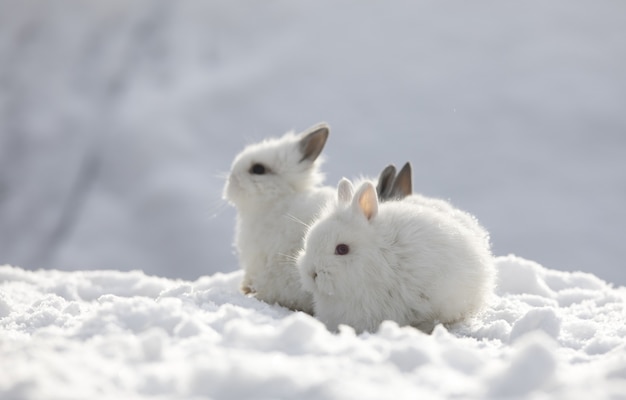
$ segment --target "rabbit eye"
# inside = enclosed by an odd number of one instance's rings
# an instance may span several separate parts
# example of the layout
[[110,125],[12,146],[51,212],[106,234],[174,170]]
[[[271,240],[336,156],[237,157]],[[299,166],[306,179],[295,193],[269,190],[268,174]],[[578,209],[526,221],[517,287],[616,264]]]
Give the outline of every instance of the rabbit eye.
[[258,175],[262,175],[266,173],[266,168],[263,164],[257,163],[256,163],[252,165],[249,172],[252,174]]
[[338,255],[344,255],[348,254],[350,250],[348,245],[344,244],[338,244],[335,249],[335,254]]

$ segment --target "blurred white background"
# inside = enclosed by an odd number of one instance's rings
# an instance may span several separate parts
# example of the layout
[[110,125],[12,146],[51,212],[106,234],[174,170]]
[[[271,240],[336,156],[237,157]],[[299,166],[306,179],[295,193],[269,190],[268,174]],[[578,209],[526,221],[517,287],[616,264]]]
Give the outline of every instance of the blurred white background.
[[147,273],[186,279],[239,268],[231,246],[235,211],[221,200],[223,177],[235,155],[247,144],[294,129],[300,131],[322,120],[332,125],[326,153],[327,184],[334,186],[342,176],[375,175],[388,163],[413,162],[415,190],[427,195],[445,198],[476,215],[491,232],[495,255],[514,253],[555,269],[588,271],[616,284],[626,285],[626,79],[626,3],[621,1],[531,0],[520,3],[492,1],[466,2],[411,1],[381,2],[359,1],[212,1],[118,0],[60,1],[0,0],[0,262],[30,268],[143,270]]

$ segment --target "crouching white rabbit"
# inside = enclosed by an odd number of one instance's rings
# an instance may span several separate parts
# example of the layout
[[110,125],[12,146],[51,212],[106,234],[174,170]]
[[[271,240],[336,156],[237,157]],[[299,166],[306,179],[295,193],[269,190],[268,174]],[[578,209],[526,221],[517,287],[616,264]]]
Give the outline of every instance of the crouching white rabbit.
[[352,185],[348,180],[342,179],[337,189],[338,203],[311,226],[305,237],[304,245],[297,262],[304,288],[313,294],[315,316],[325,323],[329,329],[336,330],[339,324],[351,325],[357,332],[375,331],[383,320],[394,320],[400,325],[410,325],[429,333],[438,322],[446,324],[464,320],[481,309],[492,290],[494,279],[494,265],[488,242],[484,237],[447,213],[441,212],[434,207],[405,200],[379,204],[376,191],[369,181],[362,184],[355,195]]
[[[270,304],[277,303],[290,309],[313,313],[312,294],[302,289],[299,273],[295,264],[296,255],[301,247],[305,231],[328,202],[334,200],[335,188],[321,186],[324,176],[319,170],[321,159],[320,155],[329,135],[329,126],[321,123],[300,134],[289,133],[279,138],[271,138],[245,148],[234,160],[224,190],[224,197],[237,208],[235,244],[244,273],[240,290]],[[401,189],[393,189],[395,169],[391,166],[382,171],[379,186],[380,190],[401,199]]]

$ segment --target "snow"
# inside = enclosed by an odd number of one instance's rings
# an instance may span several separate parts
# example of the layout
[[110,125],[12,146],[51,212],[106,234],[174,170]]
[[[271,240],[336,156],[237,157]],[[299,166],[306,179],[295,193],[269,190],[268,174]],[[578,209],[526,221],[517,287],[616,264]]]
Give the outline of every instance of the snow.
[[297,398],[301,399],[386,398],[392,392],[394,398],[562,398],[620,399],[626,396],[626,287],[615,287],[590,274],[555,271],[519,257],[511,256],[496,258],[499,284],[487,310],[471,321],[446,328],[439,324],[431,336],[386,320],[377,332],[358,335],[344,325],[338,333],[331,333],[316,318],[243,296],[238,289],[242,272],[218,273],[191,281],[166,279],[147,275],[142,272],[29,270],[8,266],[0,266],[0,397],[4,399],[110,399],[184,398],[188,399]]
[[[352,0],[233,2],[93,0],[87,4],[70,0],[0,0],[0,262],[18,266],[0,266],[0,399],[94,399],[389,398],[594,398],[626,399],[626,247],[622,244],[626,231],[626,112],[626,15],[622,2],[570,0],[529,0],[522,3],[402,1],[389,5]],[[387,163],[413,162],[415,191],[444,199],[475,215],[490,232],[497,258],[498,288],[485,312],[466,324],[436,328],[431,336],[385,321],[377,332],[356,335],[349,327],[332,334],[316,318],[248,298],[237,291],[242,275],[232,250],[234,210],[221,199],[224,172],[244,145],[293,129],[302,130],[324,119],[332,126],[323,168],[330,186],[343,176],[376,175]]]

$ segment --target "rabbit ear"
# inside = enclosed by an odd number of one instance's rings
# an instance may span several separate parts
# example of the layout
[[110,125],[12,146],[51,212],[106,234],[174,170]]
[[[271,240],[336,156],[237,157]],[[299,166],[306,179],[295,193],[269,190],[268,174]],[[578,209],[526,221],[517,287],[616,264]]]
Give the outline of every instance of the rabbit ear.
[[392,185],[391,191],[392,195],[396,198],[401,199],[412,194],[412,167],[410,163],[411,162],[407,162],[396,176]]
[[321,123],[311,128],[310,128],[304,133],[302,138],[299,143],[299,148],[302,155],[300,162],[307,160],[311,162],[315,161],[323,149],[329,135],[329,126],[325,123]]
[[352,184],[347,178],[342,178],[338,185],[338,202],[341,204],[345,204],[349,203],[352,199],[354,193],[354,189]]
[[375,189],[372,183],[366,181],[360,188],[357,192],[353,199],[352,207],[358,212],[363,214],[366,218],[366,219],[371,221],[378,213],[378,200]]
[[391,195],[392,191],[392,186],[394,178],[396,173],[395,165],[391,164],[384,168],[379,177],[378,182],[376,189],[378,195],[381,200],[385,200]]

